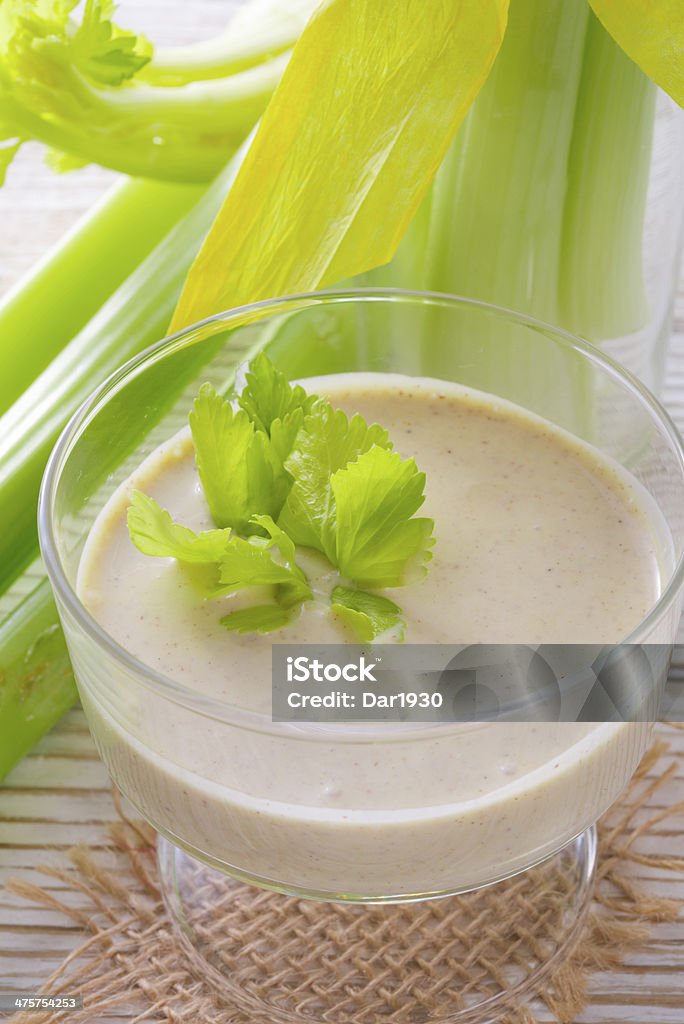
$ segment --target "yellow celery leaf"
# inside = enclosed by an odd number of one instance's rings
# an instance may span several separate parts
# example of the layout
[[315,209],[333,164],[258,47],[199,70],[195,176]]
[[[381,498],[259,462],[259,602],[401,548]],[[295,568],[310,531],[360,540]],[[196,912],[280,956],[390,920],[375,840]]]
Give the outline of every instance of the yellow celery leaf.
[[684,3],[680,0],[590,0],[591,7],[605,28],[629,57],[680,105],[684,107]]
[[317,10],[298,41],[285,74],[270,103],[237,178],[189,274],[171,325],[173,331],[218,311],[263,298],[314,289],[352,276],[390,260],[446,151],[450,141],[487,76],[503,39],[509,0],[341,0],[327,0]]

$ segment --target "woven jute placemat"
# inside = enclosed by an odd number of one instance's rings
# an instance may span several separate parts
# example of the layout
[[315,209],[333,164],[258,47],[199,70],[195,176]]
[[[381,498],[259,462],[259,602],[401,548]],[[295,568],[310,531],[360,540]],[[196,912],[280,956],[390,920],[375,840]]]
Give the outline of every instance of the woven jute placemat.
[[[153,832],[146,824],[128,819],[120,808],[120,820],[111,824],[109,850],[72,849],[70,869],[42,868],[46,878],[60,880],[60,890],[47,890],[15,879],[8,887],[17,895],[43,907],[61,911],[83,928],[86,938],[44,985],[46,995],[82,993],[83,1010],[21,1013],[13,1015],[14,1024],[94,1024],[115,1007],[124,1008],[131,1023],[272,1024],[279,1014],[297,1013],[302,1020],[324,1024],[415,1024],[440,1021],[439,1008],[447,1005],[451,1013],[510,986],[511,972],[545,960],[568,921],[563,920],[571,881],[557,861],[475,894],[422,903],[380,907],[318,904],[257,890],[236,882],[218,882],[203,874],[198,880],[192,926],[211,951],[214,964],[240,990],[240,1005],[226,1003],[194,967],[166,914],[160,894]],[[655,794],[677,771],[661,739],[648,753],[623,797],[599,823],[599,855],[593,898],[577,939],[533,992],[532,1003],[509,1002],[502,1018],[508,1024],[535,1024],[539,1015],[569,1024],[585,1004],[591,974],[618,966],[630,950],[648,941],[652,923],[677,919],[681,902],[657,896],[635,880],[635,867],[684,874],[684,861],[642,853],[639,843],[666,817],[684,814],[684,802],[651,814],[645,813]]]

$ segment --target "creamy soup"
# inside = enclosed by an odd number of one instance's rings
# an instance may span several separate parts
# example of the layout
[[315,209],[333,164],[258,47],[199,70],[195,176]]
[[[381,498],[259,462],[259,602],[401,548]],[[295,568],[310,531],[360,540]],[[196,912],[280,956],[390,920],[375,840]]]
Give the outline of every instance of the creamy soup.
[[[184,846],[251,878],[318,892],[382,895],[450,890],[496,879],[542,857],[591,823],[617,796],[635,767],[649,735],[646,724],[514,723],[359,728],[271,722],[271,643],[340,642],[342,627],[322,605],[306,605],[297,622],[277,633],[237,635],[222,628],[218,620],[250,596],[202,600],[175,560],[144,557],[129,540],[125,512],[134,487],[154,497],[176,520],[197,530],[213,526],[198,478],[190,433],[183,431],[156,450],[111,497],[94,524],[81,561],[78,588],[84,604],[103,629],[133,656],[185,689],[180,702],[102,667],[81,665],[84,702],[103,756],[125,793],[154,824]],[[637,485],[591,448],[513,405],[447,383],[389,375],[353,374],[303,382],[341,408],[384,425],[401,456],[413,456],[427,477],[424,513],[435,518],[435,546],[426,578],[403,588],[383,591],[405,611],[407,643],[616,643],[628,635],[659,596],[662,563],[657,530]],[[334,586],[334,575],[322,558],[304,554],[303,563],[319,593]],[[187,691],[225,704],[223,718],[191,711]]]

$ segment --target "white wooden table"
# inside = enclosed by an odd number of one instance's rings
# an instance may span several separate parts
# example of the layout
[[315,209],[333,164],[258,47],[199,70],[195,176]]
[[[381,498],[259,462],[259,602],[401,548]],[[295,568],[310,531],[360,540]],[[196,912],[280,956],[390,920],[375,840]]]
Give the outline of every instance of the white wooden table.
[[[9,895],[2,888],[7,879],[15,875],[44,886],[46,881],[35,869],[46,862],[64,866],[66,849],[79,842],[98,848],[106,842],[106,824],[116,818],[107,774],[95,750],[81,710],[73,710],[14,772],[0,789],[0,993],[34,990],[79,942],[83,934],[59,913],[35,908]],[[114,175],[94,167],[58,180],[41,166],[37,151],[28,147],[10,173],[7,186],[0,194],[0,293],[6,290],[114,180]],[[684,1024],[684,916],[676,923],[656,926],[649,946],[630,954],[621,969],[593,978],[591,1004],[578,1020],[587,1024]],[[679,299],[666,402],[680,425],[684,429],[684,278]],[[649,842],[654,853],[684,857],[684,818],[677,823],[664,821]],[[190,5],[197,22],[188,29],[199,37],[207,24],[220,25],[231,5],[230,0],[196,0]],[[684,799],[684,731],[674,743],[681,770],[667,787],[659,791],[653,808]],[[173,41],[173,24],[188,26],[188,5],[182,0],[166,0],[162,27]],[[134,6],[137,24],[154,26],[155,39],[159,39],[159,27],[153,16],[160,7],[160,0],[123,4],[124,14]],[[677,882],[664,875],[651,884],[661,894],[684,899],[684,877]],[[114,1012],[100,1024],[127,1019]]]

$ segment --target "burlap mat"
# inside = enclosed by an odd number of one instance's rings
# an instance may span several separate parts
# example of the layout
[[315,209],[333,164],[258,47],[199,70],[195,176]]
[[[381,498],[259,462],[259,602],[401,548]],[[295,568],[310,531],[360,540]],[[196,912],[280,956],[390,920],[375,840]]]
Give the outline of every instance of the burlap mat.
[[[14,880],[8,888],[29,901],[63,913],[82,926],[87,937],[44,985],[45,994],[83,994],[84,1010],[13,1014],[13,1024],[95,1024],[109,1011],[128,1012],[130,1022],[225,1024],[272,1023],[296,1009],[302,1020],[324,1024],[411,1024],[442,1019],[442,1006],[452,1013],[468,1005],[469,997],[487,998],[508,985],[518,965],[522,974],[554,952],[554,940],[566,926],[564,915],[570,883],[559,867],[546,866],[476,894],[425,903],[385,907],[331,906],[275,895],[228,881],[219,886],[203,877],[192,924],[213,951],[213,962],[233,979],[241,992],[242,1006],[227,1005],[195,971],[170,924],[160,898],[152,830],[144,824],[127,819],[120,808],[121,820],[110,826],[111,848],[106,852],[77,848],[70,852],[71,870],[41,869],[64,886],[58,893]],[[629,950],[648,941],[651,922],[676,920],[681,909],[679,901],[658,897],[634,880],[634,866],[684,873],[684,861],[641,853],[639,841],[666,817],[684,813],[684,802],[650,816],[643,814],[655,792],[675,774],[677,766],[667,756],[667,742],[660,741],[648,752],[627,791],[599,824],[599,859],[593,900],[573,948],[565,949],[550,978],[534,989],[532,1003],[521,1006],[513,998],[501,1019],[511,1024],[535,1024],[538,1015],[568,1024],[585,1005],[590,974],[619,965]],[[80,893],[79,909],[69,905],[69,894]],[[271,1013],[259,1011],[264,1000],[270,1003]]]

